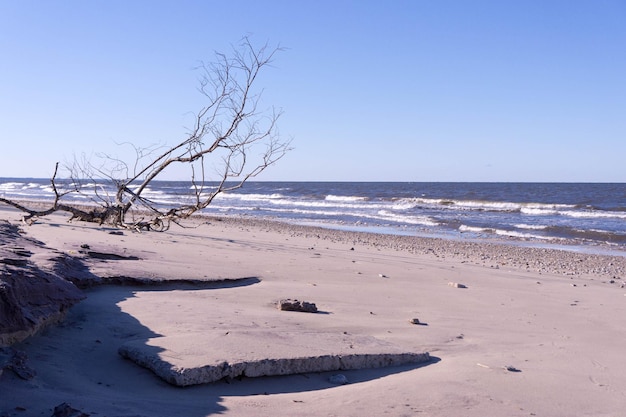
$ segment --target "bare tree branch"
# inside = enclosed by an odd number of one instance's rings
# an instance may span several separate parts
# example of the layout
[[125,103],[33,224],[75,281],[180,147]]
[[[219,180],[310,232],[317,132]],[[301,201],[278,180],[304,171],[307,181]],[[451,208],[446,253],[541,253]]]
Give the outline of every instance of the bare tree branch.
[[[70,175],[72,186],[61,191],[57,179],[58,163],[51,180],[55,197],[52,207],[43,211],[32,210],[19,203],[0,198],[0,202],[10,205],[26,213],[23,219],[28,222],[56,211],[70,212],[73,219],[103,223],[125,228],[166,230],[171,221],[177,222],[209,206],[218,194],[240,188],[248,180],[258,175],[283,157],[290,149],[290,142],[280,138],[276,124],[283,112],[273,109],[266,111],[260,109],[262,92],[255,84],[260,74],[283,48],[270,48],[268,43],[256,49],[245,36],[238,45],[233,47],[231,54],[215,53],[215,61],[201,64],[198,69],[201,73],[198,90],[206,99],[206,103],[195,115],[192,128],[181,141],[170,146],[156,146],[144,148],[129,144],[135,154],[132,162],[105,154],[98,154],[98,165],[89,160],[74,158],[74,162],[66,167]],[[185,166],[189,168],[192,196],[188,203],[169,209],[161,207],[143,196],[151,183],[175,166]],[[90,183],[92,208],[88,209],[60,202],[67,194],[85,194],[85,182]],[[114,186],[115,195],[109,195],[101,189],[103,181]],[[216,164],[220,167],[215,178],[207,175]],[[144,211],[139,221],[130,220],[139,209]]]

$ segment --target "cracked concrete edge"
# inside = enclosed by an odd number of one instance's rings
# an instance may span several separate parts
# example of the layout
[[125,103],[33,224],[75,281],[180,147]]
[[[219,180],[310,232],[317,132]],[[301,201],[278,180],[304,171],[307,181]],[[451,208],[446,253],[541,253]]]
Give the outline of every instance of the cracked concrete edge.
[[245,360],[231,363],[224,361],[197,367],[187,368],[176,367],[158,354],[147,354],[145,350],[132,344],[125,344],[120,347],[119,352],[122,356],[150,370],[166,382],[180,387],[215,382],[225,378],[273,376],[344,370],[369,369],[430,362],[431,358],[428,352],[417,353],[413,352],[393,352],[350,354],[332,354],[316,356],[284,358],[269,358],[247,361]]

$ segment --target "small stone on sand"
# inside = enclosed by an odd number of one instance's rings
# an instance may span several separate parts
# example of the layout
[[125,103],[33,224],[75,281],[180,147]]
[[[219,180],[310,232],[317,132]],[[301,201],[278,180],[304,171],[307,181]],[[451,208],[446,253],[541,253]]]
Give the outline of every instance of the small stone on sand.
[[336,375],[332,375],[329,379],[329,382],[334,384],[341,385],[345,385],[349,382],[346,376],[342,374],[334,374]]

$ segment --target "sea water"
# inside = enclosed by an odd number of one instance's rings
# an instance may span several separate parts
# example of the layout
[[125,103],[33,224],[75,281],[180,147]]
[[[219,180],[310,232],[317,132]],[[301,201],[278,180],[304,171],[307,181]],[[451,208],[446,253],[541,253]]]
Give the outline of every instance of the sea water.
[[[213,215],[232,214],[275,219],[287,222],[359,231],[394,234],[449,237],[465,239],[507,239],[540,244],[544,243],[609,246],[626,250],[626,183],[490,183],[420,182],[248,182],[240,189],[218,195],[204,213]],[[0,178],[0,197],[30,200],[51,200],[55,195],[48,179]],[[153,181],[142,195],[157,206],[168,207],[190,202],[193,188],[189,182]],[[96,202],[115,192],[108,183],[81,184],[85,196],[66,196],[80,202]],[[212,189],[210,185],[203,191],[208,194]]]

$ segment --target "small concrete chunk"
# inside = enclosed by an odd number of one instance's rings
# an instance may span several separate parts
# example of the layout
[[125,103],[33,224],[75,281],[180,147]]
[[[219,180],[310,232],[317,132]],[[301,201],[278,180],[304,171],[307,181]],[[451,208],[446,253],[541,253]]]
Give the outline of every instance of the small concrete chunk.
[[304,301],[295,300],[289,299],[283,299],[278,302],[277,306],[279,310],[286,311],[293,311],[313,313],[319,312],[318,311],[316,304]]
[[459,283],[449,282],[448,285],[455,288],[459,288],[463,289],[467,288],[467,286],[463,284]]
[[64,402],[64,403],[60,404],[54,408],[54,413],[53,411],[52,417],[89,417],[90,415],[72,407],[70,404]]

